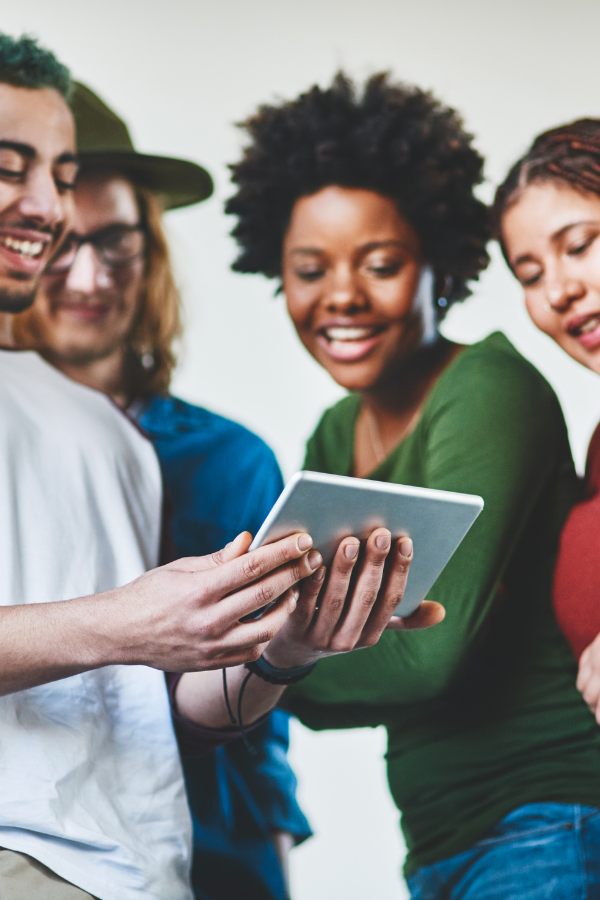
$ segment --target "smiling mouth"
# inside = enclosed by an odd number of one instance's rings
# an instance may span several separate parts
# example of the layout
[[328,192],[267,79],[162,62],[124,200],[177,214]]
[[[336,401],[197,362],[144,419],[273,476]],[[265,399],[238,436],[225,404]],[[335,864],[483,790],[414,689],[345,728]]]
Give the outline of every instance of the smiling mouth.
[[357,325],[337,325],[325,326],[318,331],[318,341],[329,359],[342,363],[356,363],[366,358],[380,342],[386,330],[386,325]]
[[19,240],[7,235],[0,237],[0,244],[9,250],[22,256],[29,259],[38,259],[42,254],[46,245],[43,241],[39,241]]
[[581,323],[573,327],[568,329],[570,334],[577,337],[591,333],[600,326],[600,313],[591,316]]
[[383,330],[382,326],[334,326],[322,329],[321,333],[330,343],[337,342],[345,342],[366,341],[376,336]]

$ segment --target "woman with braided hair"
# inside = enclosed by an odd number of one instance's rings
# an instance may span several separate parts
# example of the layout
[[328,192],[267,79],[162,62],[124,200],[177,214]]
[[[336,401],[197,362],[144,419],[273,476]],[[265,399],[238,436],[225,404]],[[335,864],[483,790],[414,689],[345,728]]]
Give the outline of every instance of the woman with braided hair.
[[[512,168],[497,192],[494,209],[497,235],[510,268],[524,288],[526,306],[534,324],[578,362],[600,375],[600,119],[583,119],[545,132],[535,139],[529,151]],[[597,570],[600,553],[600,424],[590,442],[586,470],[584,499],[572,511],[563,531],[554,582],[554,604],[557,618],[579,662],[578,688],[600,723],[600,593]]]
[[[443,339],[438,327],[449,306],[469,294],[471,284],[488,262],[489,212],[474,194],[484,165],[456,113],[419,88],[394,84],[386,74],[375,75],[359,88],[341,73],[328,88],[315,87],[291,101],[262,107],[244,124],[251,141],[232,170],[237,189],[227,208],[239,218],[234,233],[242,250],[233,268],[277,278],[301,342],[349,395],[325,413],[307,448],[306,469],[482,495],[486,508],[429,594],[447,607],[445,623],[428,633],[385,635],[379,645],[347,658],[328,659],[310,679],[289,689],[285,703],[310,728],[339,728],[383,725],[388,729],[387,775],[408,846],[405,870],[413,900],[525,900],[584,897],[600,896],[600,814],[587,827],[585,853],[580,852],[580,820],[600,805],[600,732],[575,686],[575,663],[552,612],[551,583],[560,531],[578,494],[565,425],[556,396],[540,374],[498,333],[467,348]],[[596,850],[590,852],[589,835],[595,825]]]

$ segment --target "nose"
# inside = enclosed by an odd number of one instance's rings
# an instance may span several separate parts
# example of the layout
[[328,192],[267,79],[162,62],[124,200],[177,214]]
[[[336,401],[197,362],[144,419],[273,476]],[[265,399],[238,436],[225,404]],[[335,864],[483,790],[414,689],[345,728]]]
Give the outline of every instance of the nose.
[[586,291],[584,283],[579,279],[574,277],[562,266],[557,266],[551,270],[547,270],[545,280],[546,303],[548,308],[556,312],[565,312],[573,302],[583,297]]
[[332,271],[332,278],[326,304],[331,311],[342,309],[346,311],[365,306],[366,299],[361,289],[356,276],[351,266],[346,263],[341,263]]
[[65,288],[72,292],[82,294],[92,294],[98,289],[106,286],[106,274],[103,270],[90,244],[84,244],[79,247],[65,281]]
[[24,217],[33,221],[39,226],[54,229],[65,221],[66,217],[70,214],[73,202],[72,194],[67,191],[63,193],[59,192],[52,172],[41,164],[32,166],[28,173],[24,193],[19,204],[20,212]]

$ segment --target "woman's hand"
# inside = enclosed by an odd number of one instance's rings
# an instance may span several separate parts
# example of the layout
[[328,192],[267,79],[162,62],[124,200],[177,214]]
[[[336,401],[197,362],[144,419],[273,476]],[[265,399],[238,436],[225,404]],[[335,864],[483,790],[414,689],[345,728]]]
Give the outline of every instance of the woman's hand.
[[[370,535],[361,554],[358,538],[346,537],[340,544],[327,579],[316,550],[308,551],[301,564],[314,571],[293,587],[299,594],[295,611],[290,615],[290,590],[260,619],[248,624],[263,629],[255,644],[252,657],[246,652],[246,659],[257,658],[261,651],[272,666],[283,669],[307,665],[323,657],[375,645],[385,628],[400,630],[430,627],[443,619],[445,611],[438,603],[424,602],[411,616],[404,618],[391,617],[404,595],[412,556],[412,542],[406,538],[399,539],[392,548],[390,531],[379,527]],[[180,715],[205,727],[221,730],[230,726],[229,714],[224,701],[220,672],[187,672],[177,685],[176,700]],[[236,709],[242,685],[247,684],[244,695],[244,722],[249,725],[272,709],[284,691],[284,685],[271,684],[257,677],[248,680],[248,672],[243,665],[227,669],[227,682],[230,701]],[[245,533],[220,554],[215,564],[222,567],[235,559],[238,563],[246,554],[251,538]],[[273,616],[278,617],[274,627],[264,627]],[[293,543],[287,553],[293,557],[297,552]]]
[[578,676],[576,685],[578,690],[582,693],[583,698],[596,718],[596,720],[600,725],[600,633],[583,652],[580,658]]
[[321,567],[302,582],[296,609],[267,647],[264,654],[269,663],[278,668],[289,668],[305,665],[324,657],[373,646],[385,629],[406,630],[429,627],[443,620],[445,612],[440,604],[425,601],[410,617],[392,617],[405,592],[413,551],[411,539],[401,538],[391,547],[391,534],[387,529],[378,528],[369,536],[363,554],[357,537],[348,537],[341,542],[325,583],[325,568]]

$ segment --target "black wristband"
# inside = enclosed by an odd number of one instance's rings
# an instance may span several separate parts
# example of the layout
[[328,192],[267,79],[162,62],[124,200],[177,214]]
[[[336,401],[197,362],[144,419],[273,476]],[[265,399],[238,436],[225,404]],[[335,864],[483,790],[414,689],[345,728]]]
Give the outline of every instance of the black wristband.
[[286,685],[296,683],[308,676],[312,671],[316,665],[316,661],[307,665],[293,668],[288,668],[284,669],[275,667],[268,663],[262,655],[256,660],[245,664],[245,668],[260,678],[272,684],[281,685]]

